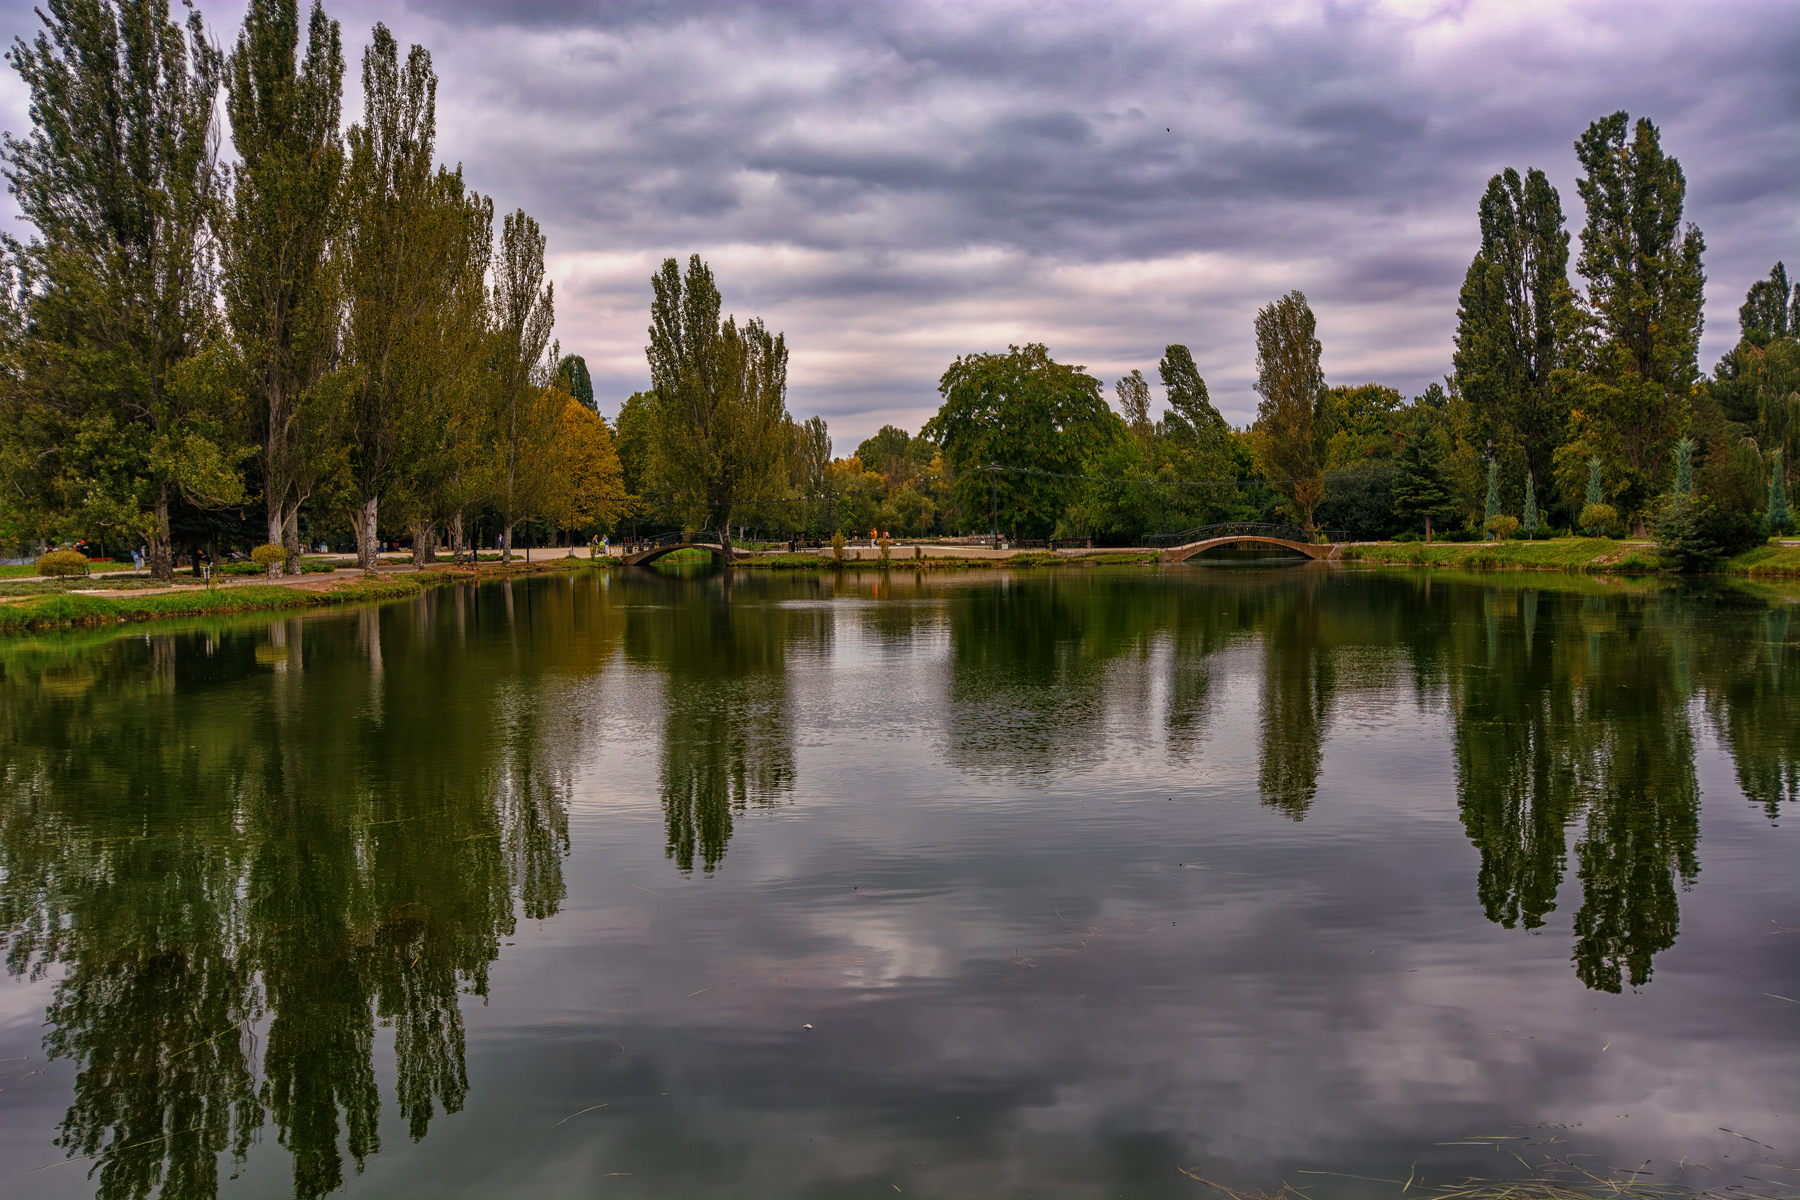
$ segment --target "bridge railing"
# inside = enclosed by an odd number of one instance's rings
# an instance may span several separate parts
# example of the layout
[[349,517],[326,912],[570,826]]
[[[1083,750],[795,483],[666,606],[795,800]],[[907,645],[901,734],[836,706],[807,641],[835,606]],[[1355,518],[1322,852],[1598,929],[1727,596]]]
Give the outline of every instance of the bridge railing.
[[1310,543],[1320,538],[1331,543],[1352,541],[1354,537],[1350,531],[1317,529],[1310,535],[1301,527],[1282,524],[1247,522],[1238,522],[1204,526],[1175,533],[1146,535],[1140,541],[1146,547],[1169,548],[1217,538],[1234,536],[1275,538],[1281,540]]

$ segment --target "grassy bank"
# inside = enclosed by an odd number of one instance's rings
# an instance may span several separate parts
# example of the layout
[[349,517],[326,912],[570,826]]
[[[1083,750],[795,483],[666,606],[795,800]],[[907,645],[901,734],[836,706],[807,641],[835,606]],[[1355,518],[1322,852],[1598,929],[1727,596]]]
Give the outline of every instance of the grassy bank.
[[256,585],[140,596],[122,594],[119,598],[65,594],[46,595],[0,608],[0,634],[87,625],[103,625],[172,617],[221,615],[325,606],[404,598],[418,594],[426,584],[448,581],[428,573],[423,575],[386,576],[345,581],[329,589],[312,590],[272,585]]
[[[1568,538],[1534,542],[1524,541],[1455,544],[1391,543],[1346,547],[1343,560],[1385,565],[1445,567],[1469,570],[1537,570],[1605,574],[1657,574],[1665,570],[1651,545],[1619,543],[1611,539]],[[1712,573],[1745,576],[1800,576],[1800,547],[1771,543],[1716,563]]]

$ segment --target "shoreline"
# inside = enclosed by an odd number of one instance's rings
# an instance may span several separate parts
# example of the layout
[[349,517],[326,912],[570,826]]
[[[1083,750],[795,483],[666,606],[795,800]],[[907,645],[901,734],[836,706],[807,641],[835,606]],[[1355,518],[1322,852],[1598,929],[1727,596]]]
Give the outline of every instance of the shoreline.
[[[1580,574],[1682,576],[1659,563],[1653,543],[1621,542],[1606,538],[1561,538],[1542,541],[1511,541],[1500,543],[1363,543],[1346,546],[1342,561],[1371,565],[1446,568],[1475,571],[1512,570]],[[1686,577],[1780,578],[1800,577],[1800,545],[1772,542],[1716,562],[1710,571],[1692,573]]]
[[215,616],[336,606],[412,598],[429,587],[607,565],[605,560],[560,558],[530,563],[464,565],[436,564],[417,569],[405,564],[373,576],[358,572],[337,576],[297,575],[273,583],[261,578],[206,587],[193,585],[118,591],[109,595],[92,591],[70,591],[28,596],[0,603],[0,635],[127,623],[178,617]]
[[[199,616],[218,616],[389,601],[414,597],[428,587],[570,570],[619,569],[618,560],[561,557],[535,563],[399,566],[375,575],[293,576],[274,583],[258,580],[203,587],[152,588],[101,595],[90,591],[59,592],[0,602],[0,635]],[[1540,542],[1472,543],[1359,543],[1346,546],[1341,563],[1383,567],[1420,567],[1469,571],[1532,571],[1579,575],[1680,577],[1660,566],[1650,544],[1566,538]],[[837,562],[827,555],[808,553],[763,555],[733,565],[747,570],[964,571],[1044,567],[1157,566],[1160,558],[1155,550],[1120,549],[1064,553],[1020,551],[1004,557],[893,557],[886,563],[868,559]],[[1688,578],[1800,579],[1800,544],[1771,543],[1718,562],[1713,570]]]

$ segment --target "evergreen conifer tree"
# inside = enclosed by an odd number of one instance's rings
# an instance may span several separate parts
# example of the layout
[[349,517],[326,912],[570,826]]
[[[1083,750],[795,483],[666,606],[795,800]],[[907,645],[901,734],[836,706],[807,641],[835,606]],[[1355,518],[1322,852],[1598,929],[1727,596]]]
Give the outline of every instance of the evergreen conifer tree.
[[1484,514],[1484,522],[1491,519],[1500,513],[1500,506],[1498,480],[1498,458],[1489,458],[1488,483]]
[[1397,460],[1392,492],[1396,515],[1407,521],[1423,521],[1426,542],[1431,542],[1433,521],[1452,521],[1459,513],[1449,479],[1447,442],[1437,422],[1422,414],[1416,427],[1406,439]]
[[1771,467],[1766,508],[1766,519],[1771,531],[1784,532],[1792,525],[1792,518],[1787,487],[1784,477],[1780,450],[1774,450],[1770,454]]
[[1528,470],[1525,481],[1522,529],[1528,538],[1534,537],[1539,524],[1539,516],[1535,497],[1534,478]]
[[1696,443],[1690,438],[1684,438],[1676,444],[1673,451],[1676,461],[1676,472],[1675,495],[1685,498],[1692,494],[1693,476],[1692,456]]

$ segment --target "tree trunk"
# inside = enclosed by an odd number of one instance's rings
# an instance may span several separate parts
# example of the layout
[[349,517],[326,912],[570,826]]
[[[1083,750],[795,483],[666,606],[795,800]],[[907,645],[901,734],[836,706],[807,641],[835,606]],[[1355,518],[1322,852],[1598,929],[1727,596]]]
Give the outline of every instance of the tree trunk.
[[368,497],[362,504],[355,516],[354,523],[356,529],[358,566],[367,573],[373,573],[377,570],[379,547],[377,539],[378,519],[378,497]]
[[165,583],[172,582],[174,577],[174,559],[169,520],[169,486],[167,480],[159,480],[155,510],[155,522],[150,541],[150,572],[153,578]]
[[503,518],[503,524],[501,538],[501,560],[503,565],[510,565],[512,557],[513,523],[509,516]]
[[[272,495],[268,497],[266,516],[267,522],[267,544],[283,545],[284,533],[284,521],[282,505],[279,499]],[[285,564],[278,562],[268,564],[265,574],[272,579],[280,577]]]
[[414,522],[412,529],[414,542],[413,562],[416,568],[422,568],[437,561],[436,551],[437,525],[435,521]]
[[287,502],[284,506],[281,543],[286,551],[283,568],[286,573],[297,576],[302,573],[300,564],[301,548],[299,540],[297,518],[299,503],[298,498]]
[[463,514],[458,510],[452,517],[449,528],[449,534],[453,561],[458,565],[462,565],[464,553],[464,529]]
[[1432,541],[1432,534],[1431,521],[1428,514],[1425,519],[1425,541],[1428,546]]

